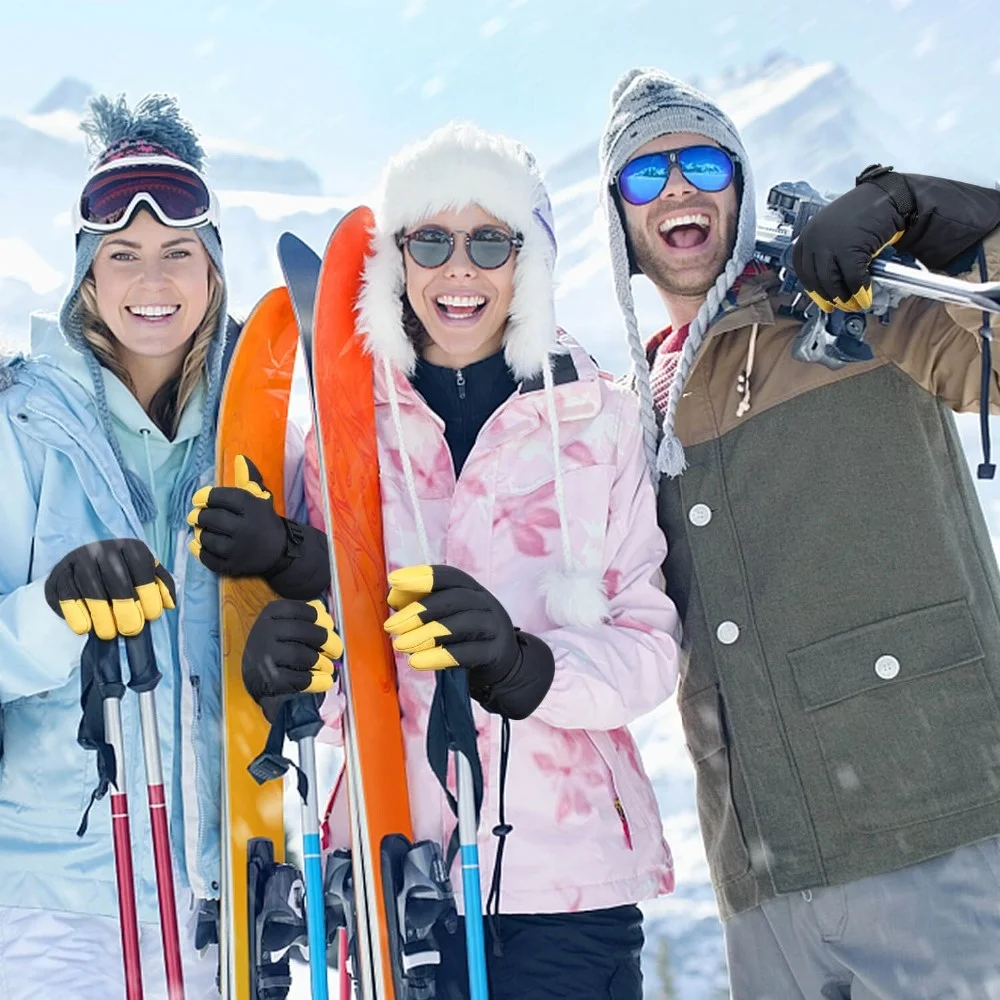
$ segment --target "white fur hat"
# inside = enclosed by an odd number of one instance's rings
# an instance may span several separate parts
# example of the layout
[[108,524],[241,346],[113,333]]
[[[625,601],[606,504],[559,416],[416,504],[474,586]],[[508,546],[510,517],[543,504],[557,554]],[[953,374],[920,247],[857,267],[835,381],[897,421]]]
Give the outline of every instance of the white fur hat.
[[396,239],[398,234],[435,214],[477,204],[524,237],[515,263],[514,290],[504,348],[507,363],[518,380],[538,375],[556,344],[553,274],[557,251],[551,205],[533,156],[518,143],[468,123],[451,123],[397,153],[390,161],[383,176],[376,220],[374,251],[366,263],[364,285],[359,304],[359,324],[371,353],[412,375],[416,361],[416,353],[403,328],[402,297],[405,291],[405,268]]

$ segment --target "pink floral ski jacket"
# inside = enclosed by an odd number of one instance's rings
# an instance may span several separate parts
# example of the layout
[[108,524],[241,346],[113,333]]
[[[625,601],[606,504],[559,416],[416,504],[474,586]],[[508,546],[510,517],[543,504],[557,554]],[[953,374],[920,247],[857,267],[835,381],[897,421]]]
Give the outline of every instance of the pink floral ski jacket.
[[[500,910],[507,913],[555,913],[619,906],[671,892],[675,881],[657,804],[628,724],[663,702],[673,691],[679,667],[679,617],[658,581],[667,543],[656,522],[654,493],[646,470],[635,398],[602,374],[576,342],[560,339],[568,354],[557,368],[556,398],[566,499],[574,554],[584,567],[600,567],[610,608],[603,624],[593,628],[557,627],[548,619],[535,583],[562,564],[545,393],[527,382],[487,421],[457,481],[442,424],[400,371],[395,373],[403,425],[434,561],[462,568],[498,597],[517,626],[544,639],[555,653],[555,679],[545,699],[530,719],[512,722],[505,819],[514,827],[505,847]],[[456,821],[426,758],[425,734],[434,686],[434,674],[415,670],[397,653],[397,669],[414,837],[447,844]],[[422,562],[382,369],[376,365],[375,392],[387,571]],[[474,706],[485,785],[479,846],[485,900],[496,858],[501,719]],[[350,845],[344,782],[339,781],[328,809],[325,841],[333,848]],[[311,434],[307,442],[306,487],[312,524],[324,527],[315,442]],[[325,737],[339,742],[343,699],[333,691],[324,703]],[[461,881],[457,858],[451,883],[460,898]]]

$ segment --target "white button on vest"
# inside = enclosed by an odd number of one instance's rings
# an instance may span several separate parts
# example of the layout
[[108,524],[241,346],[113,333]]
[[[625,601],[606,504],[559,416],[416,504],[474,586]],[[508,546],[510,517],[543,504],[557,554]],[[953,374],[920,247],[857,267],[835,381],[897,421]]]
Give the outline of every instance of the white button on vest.
[[740,634],[740,630],[737,624],[731,621],[724,621],[717,627],[717,638],[722,644],[729,645],[734,644],[738,639]]
[[691,507],[689,514],[689,519],[693,525],[700,527],[708,524],[712,518],[712,511],[706,504],[698,503]]
[[889,655],[879,657],[875,664],[875,671],[878,676],[885,680],[890,680],[895,678],[900,672],[900,663],[896,657]]

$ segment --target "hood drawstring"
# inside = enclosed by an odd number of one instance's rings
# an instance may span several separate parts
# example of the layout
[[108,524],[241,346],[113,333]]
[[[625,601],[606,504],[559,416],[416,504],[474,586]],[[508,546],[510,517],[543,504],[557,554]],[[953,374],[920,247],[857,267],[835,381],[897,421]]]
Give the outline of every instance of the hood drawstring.
[[737,393],[742,397],[736,411],[736,416],[741,418],[749,411],[751,404],[751,394],[750,379],[754,365],[756,341],[759,327],[759,323],[754,323],[750,335],[746,367],[739,375],[737,381]]
[[498,800],[498,825],[493,828],[492,832],[498,839],[496,858],[491,886],[487,900],[486,907],[495,956],[499,957],[503,956],[503,945],[499,930],[499,921],[503,858],[507,836],[513,831],[513,827],[506,822],[506,807],[505,794],[509,757],[511,733],[510,720],[504,716],[502,720],[501,735],[500,780]]

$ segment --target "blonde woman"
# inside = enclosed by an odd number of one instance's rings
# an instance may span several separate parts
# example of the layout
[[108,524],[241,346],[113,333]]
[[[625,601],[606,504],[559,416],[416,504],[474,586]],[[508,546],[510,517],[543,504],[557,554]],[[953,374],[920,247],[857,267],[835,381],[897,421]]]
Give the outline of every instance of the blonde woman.
[[[0,521],[0,704],[4,734],[0,778],[0,1000],[58,996],[63,1000],[94,1000],[124,995],[110,818],[106,800],[91,810],[82,836],[77,829],[99,781],[97,755],[79,745],[81,653],[91,629],[107,638],[149,625],[162,678],[158,692],[159,723],[179,913],[190,918],[182,936],[188,999],[217,996],[215,949],[200,959],[193,943],[196,915],[211,917],[219,891],[219,638],[217,577],[189,552],[191,530],[186,521],[191,495],[212,475],[218,403],[227,345],[237,329],[227,317],[217,203],[201,173],[203,154],[197,138],[171,99],[153,96],[132,108],[99,98],[85,127],[99,153],[75,209],[76,270],[58,321],[32,318],[32,356],[0,363],[0,461],[3,517]],[[131,809],[136,891],[147,998],[165,996],[151,842],[145,808]],[[137,807],[145,798],[137,699],[122,701],[127,770],[124,783]],[[251,565],[226,567],[232,575],[271,575],[289,566],[283,540],[259,548]]]

